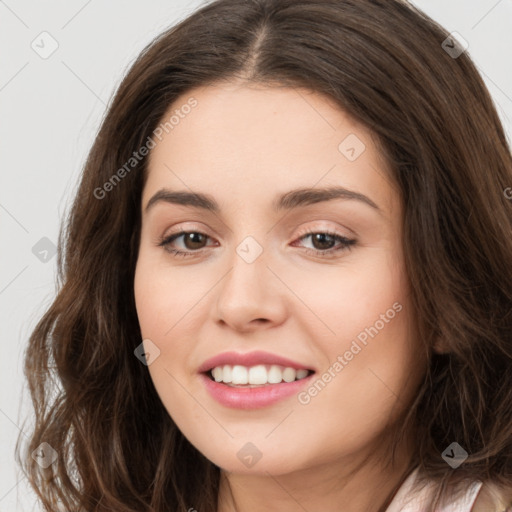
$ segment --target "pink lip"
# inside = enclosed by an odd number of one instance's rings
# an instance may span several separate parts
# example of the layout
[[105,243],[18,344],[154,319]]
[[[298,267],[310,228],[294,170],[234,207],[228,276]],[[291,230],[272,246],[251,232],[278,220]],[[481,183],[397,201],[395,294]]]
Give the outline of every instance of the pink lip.
[[221,404],[227,407],[241,409],[255,409],[271,405],[279,401],[292,395],[296,395],[305,385],[309,384],[314,374],[312,374],[305,378],[288,383],[284,382],[277,384],[268,384],[253,388],[245,387],[232,387],[225,384],[210,379],[207,374],[201,373],[200,377],[211,396]]
[[198,372],[203,373],[208,371],[218,366],[229,365],[239,365],[248,367],[260,364],[273,365],[278,365],[293,368],[297,370],[302,369],[314,370],[314,369],[302,364],[280,356],[271,353],[260,351],[255,351],[247,353],[227,352],[219,354],[207,360],[199,367]]
[[282,382],[278,384],[268,384],[256,387],[233,387],[223,383],[212,380],[209,375],[209,371],[217,366],[230,365],[240,365],[248,367],[260,364],[271,365],[277,365],[299,369],[315,370],[305,365],[277,355],[261,351],[255,351],[247,353],[225,352],[213,357],[204,362],[199,368],[200,377],[211,396],[221,404],[227,407],[242,409],[255,409],[271,405],[285,398],[298,393],[305,385],[309,384],[314,373],[302,379],[291,382]]

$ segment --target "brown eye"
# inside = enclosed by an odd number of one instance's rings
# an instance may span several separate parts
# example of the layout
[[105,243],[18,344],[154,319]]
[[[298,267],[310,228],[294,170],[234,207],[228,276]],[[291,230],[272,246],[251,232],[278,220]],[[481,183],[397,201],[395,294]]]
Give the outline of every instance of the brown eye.
[[330,249],[334,246],[336,242],[335,237],[327,233],[316,233],[311,235],[312,237],[312,243],[314,248],[318,250],[326,250]]
[[[206,246],[207,241],[210,237],[203,233],[199,232],[194,232],[180,231],[161,240],[158,246],[162,246],[167,251],[173,254],[183,256],[188,255],[192,255],[196,252],[198,252]],[[180,241],[179,248],[174,247],[178,241]]]
[[356,239],[349,239],[336,233],[321,231],[308,231],[300,236],[299,240],[304,241],[308,240],[312,247],[305,247],[306,252],[321,256],[333,256],[337,253],[350,249],[350,247],[356,244]]
[[184,244],[186,249],[194,250],[203,248],[203,243],[205,243],[207,236],[201,233],[195,232],[191,232],[183,234],[183,238]]

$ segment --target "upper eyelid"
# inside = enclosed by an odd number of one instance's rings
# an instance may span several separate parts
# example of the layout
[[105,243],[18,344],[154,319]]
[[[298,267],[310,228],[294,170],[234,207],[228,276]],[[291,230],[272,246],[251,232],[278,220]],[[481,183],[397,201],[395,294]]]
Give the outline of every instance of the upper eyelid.
[[[164,232],[163,238],[167,238],[174,235],[186,233],[200,233],[208,236],[212,238],[216,236],[208,234],[210,230],[193,226],[191,227],[185,227],[181,226],[174,231],[168,232]],[[336,228],[321,226],[317,227],[310,227],[302,228],[298,230],[301,233],[317,233],[328,232],[335,233],[341,236],[345,236],[339,233],[340,228]],[[346,227],[342,228],[356,236],[356,233],[352,230]]]
[[[309,227],[299,231],[299,233],[295,236],[294,241],[319,233],[327,233],[333,236],[348,240],[354,240],[356,239],[341,233],[335,229],[318,227],[320,228]],[[200,229],[190,228],[180,228],[179,230],[163,235],[159,241],[164,242],[173,237],[173,242],[186,234],[193,233],[198,233],[204,235],[211,240],[215,240],[215,237]]]
[[[338,227],[334,227],[325,225],[326,222],[338,224],[333,220],[328,221],[324,219],[311,219],[306,223],[315,222],[323,223],[322,225],[302,228],[299,228],[299,232],[307,232],[313,230],[316,232],[336,232],[341,236],[345,236],[341,233],[338,232],[341,230],[347,232],[346,237],[353,236],[358,238],[358,234],[355,230],[351,229],[347,226],[339,224]],[[194,225],[194,221],[185,221],[179,225],[180,227],[175,231],[173,231],[163,235],[163,239],[175,234],[185,232],[198,232],[206,235],[215,238],[215,235],[210,235],[211,230],[208,228],[199,227]],[[228,232],[232,233],[231,228]],[[305,225],[305,222],[300,223]],[[163,232],[167,233],[167,231]]]

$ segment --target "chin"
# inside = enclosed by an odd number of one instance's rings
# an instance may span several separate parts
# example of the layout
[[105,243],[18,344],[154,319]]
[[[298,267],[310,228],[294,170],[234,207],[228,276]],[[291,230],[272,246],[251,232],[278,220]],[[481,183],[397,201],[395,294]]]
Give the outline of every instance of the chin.
[[226,472],[233,473],[267,476],[269,473],[276,476],[306,469],[315,464],[306,455],[299,439],[288,447],[281,445],[276,446],[267,440],[265,441],[263,436],[260,441],[248,441],[246,437],[242,440],[231,439],[229,443],[225,443],[221,452],[218,445],[213,449],[203,449],[196,445],[207,459]]

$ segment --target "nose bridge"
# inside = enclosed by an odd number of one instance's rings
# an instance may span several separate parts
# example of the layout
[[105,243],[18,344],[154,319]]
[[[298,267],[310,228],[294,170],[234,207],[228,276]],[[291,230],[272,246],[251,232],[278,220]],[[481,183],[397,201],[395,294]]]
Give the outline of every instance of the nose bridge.
[[266,281],[270,273],[266,267],[268,260],[268,251],[252,234],[244,237],[240,243],[234,247],[234,253],[231,259],[231,270],[226,277],[225,291],[234,294],[233,299],[246,300],[252,298],[251,302],[261,300],[259,292],[270,289]]
[[240,327],[254,320],[277,320],[284,312],[281,295],[276,288],[276,278],[267,267],[269,263],[269,250],[256,237],[263,238],[263,233],[258,235],[247,235],[234,248],[234,253],[229,261],[231,269],[220,284],[217,301],[217,316],[225,322]]

